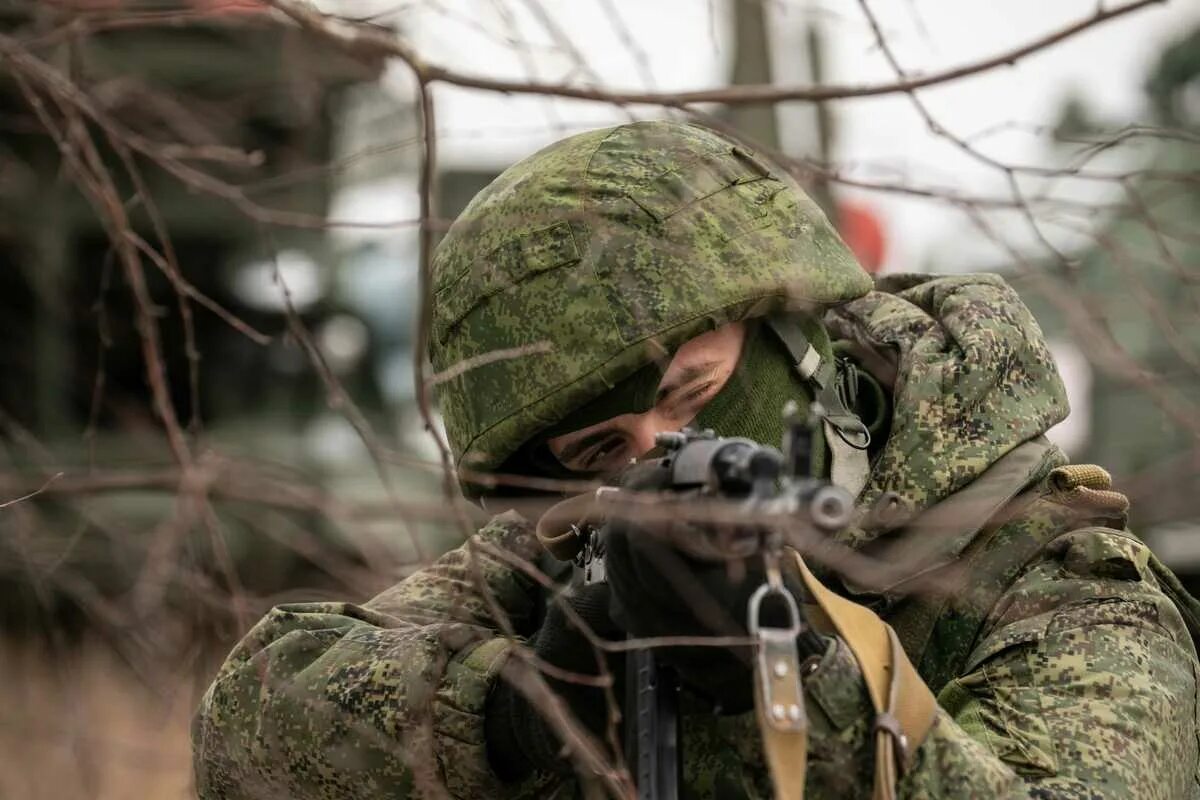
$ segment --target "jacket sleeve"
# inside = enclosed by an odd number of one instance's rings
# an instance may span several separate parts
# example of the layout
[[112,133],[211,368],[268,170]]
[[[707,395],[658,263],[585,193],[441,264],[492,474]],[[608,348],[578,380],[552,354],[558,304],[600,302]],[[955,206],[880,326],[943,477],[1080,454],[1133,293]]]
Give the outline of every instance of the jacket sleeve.
[[[1195,651],[1178,611],[1158,587],[1147,565],[1148,549],[1124,533],[1102,529],[1084,529],[1063,537],[1002,596],[986,632],[961,674],[941,691],[935,724],[899,787],[902,798],[1014,797],[1053,800],[1072,798],[1180,798],[1200,796],[1197,780],[1197,665]],[[808,683],[813,730],[810,748],[809,796],[821,798],[870,796],[872,757],[866,745],[871,711],[858,669],[842,644],[832,647]]]
[[193,725],[194,765],[198,795],[204,800],[295,798],[513,797],[521,788],[499,784],[488,768],[482,727],[482,706],[512,644],[497,634],[485,591],[510,619],[518,633],[527,633],[538,590],[526,577],[476,545],[491,545],[525,558],[533,558],[537,547],[527,525],[513,514],[497,517],[468,542],[364,605],[314,603],[277,606],[247,634],[230,655],[203,698]]

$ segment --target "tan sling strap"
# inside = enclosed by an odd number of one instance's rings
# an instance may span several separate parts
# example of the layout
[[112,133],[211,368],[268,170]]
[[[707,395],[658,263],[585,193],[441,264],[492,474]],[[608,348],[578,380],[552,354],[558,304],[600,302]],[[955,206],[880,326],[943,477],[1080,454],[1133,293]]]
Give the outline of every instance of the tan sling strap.
[[[804,630],[801,613],[794,597],[783,584],[777,560],[773,558],[768,562],[767,580],[752,596],[748,605],[748,628],[758,644],[753,675],[755,707],[765,757],[778,800],[798,800],[803,797],[807,762],[808,725],[796,638]],[[763,600],[773,594],[785,602],[791,622],[787,627],[760,626],[760,611]]]
[[[898,778],[925,739],[934,719],[936,700],[905,655],[894,632],[872,611],[830,591],[809,570],[799,554],[795,554],[797,567],[814,605],[806,608],[805,615],[818,629],[828,633],[836,632],[849,647],[861,669],[876,716],[873,727],[875,740],[875,779],[872,800],[894,800]],[[763,691],[756,691],[759,721],[764,743],[764,751],[774,785],[776,800],[799,800],[803,799],[807,749],[807,729],[786,731],[771,723],[771,713],[762,701]],[[787,676],[799,686],[796,676]]]
[[776,800],[803,800],[807,767],[807,726],[793,730],[782,730],[771,727],[771,722],[764,714],[764,705],[760,694],[756,689],[756,705],[758,722],[762,737],[764,754],[772,781]]

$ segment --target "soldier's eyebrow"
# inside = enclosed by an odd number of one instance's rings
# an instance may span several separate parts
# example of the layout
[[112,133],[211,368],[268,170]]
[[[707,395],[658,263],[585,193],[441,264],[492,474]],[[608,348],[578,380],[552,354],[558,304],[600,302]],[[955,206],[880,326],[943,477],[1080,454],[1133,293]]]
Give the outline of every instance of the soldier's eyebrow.
[[613,427],[606,427],[583,437],[579,440],[565,446],[562,451],[557,457],[560,463],[566,465],[594,445],[601,442],[617,432]]
[[706,378],[713,376],[724,363],[719,360],[714,360],[683,368],[677,376],[673,376],[670,382],[665,382],[660,385],[656,394],[656,403],[661,402],[679,389]]

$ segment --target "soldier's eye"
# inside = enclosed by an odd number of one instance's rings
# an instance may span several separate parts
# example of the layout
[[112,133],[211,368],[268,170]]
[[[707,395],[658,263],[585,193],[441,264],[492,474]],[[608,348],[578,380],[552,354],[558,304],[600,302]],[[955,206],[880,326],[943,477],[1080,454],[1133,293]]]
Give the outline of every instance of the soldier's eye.
[[698,405],[706,402],[716,384],[716,381],[708,381],[696,386],[682,389],[669,399],[667,411],[673,418],[690,417],[694,416]]
[[604,440],[590,450],[582,459],[584,468],[593,469],[601,467],[624,448],[624,440],[620,437],[614,436]]
[[689,391],[686,395],[680,402],[684,405],[698,401],[707,395],[714,387],[716,381],[709,381]]

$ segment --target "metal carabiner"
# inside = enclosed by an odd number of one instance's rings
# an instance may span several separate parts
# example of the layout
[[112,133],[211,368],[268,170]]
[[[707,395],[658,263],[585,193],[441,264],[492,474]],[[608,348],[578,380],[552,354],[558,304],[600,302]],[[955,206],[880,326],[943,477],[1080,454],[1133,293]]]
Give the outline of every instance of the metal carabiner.
[[[779,731],[796,732],[807,729],[807,720],[796,638],[805,628],[795,598],[782,582],[777,562],[767,561],[767,580],[752,595],[748,604],[748,629],[752,637],[758,639],[758,651],[756,655],[756,676],[761,694],[762,712],[768,724]],[[790,624],[786,627],[763,626],[761,622],[760,614],[763,601],[771,594],[779,594],[788,610]]]

